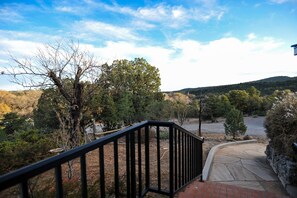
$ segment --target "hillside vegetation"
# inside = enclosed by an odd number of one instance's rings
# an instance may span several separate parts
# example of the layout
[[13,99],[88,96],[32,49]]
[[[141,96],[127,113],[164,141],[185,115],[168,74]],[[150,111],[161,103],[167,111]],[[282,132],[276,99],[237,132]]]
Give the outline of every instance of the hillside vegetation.
[[[296,92],[297,90],[297,77],[279,76],[275,76],[277,77],[272,77],[255,81],[249,82],[230,85],[212,86],[208,87],[194,88],[187,88],[174,92],[179,92],[187,94],[192,94],[197,96],[202,95],[217,94],[223,94],[227,93],[232,90],[246,90],[252,86],[261,92],[261,95],[272,95],[275,90],[285,90],[287,89]],[[0,117],[7,113],[11,112],[15,112],[23,116],[32,117],[33,109],[35,108],[42,93],[42,90],[11,91],[6,91],[0,90]]]
[[228,92],[232,90],[245,90],[252,86],[254,87],[261,92],[262,95],[271,95],[276,90],[284,90],[288,89],[296,93],[297,89],[297,77],[277,76],[278,77],[274,77],[258,80],[259,81],[254,81],[243,83],[229,85],[213,86],[207,87],[193,88],[189,88],[183,89],[177,92],[187,93],[196,95],[219,94],[223,94]]
[[34,109],[37,105],[39,99],[43,91],[39,90],[35,90],[17,91],[6,91],[0,90],[0,119],[5,113],[15,112],[22,116],[24,116],[31,117]]

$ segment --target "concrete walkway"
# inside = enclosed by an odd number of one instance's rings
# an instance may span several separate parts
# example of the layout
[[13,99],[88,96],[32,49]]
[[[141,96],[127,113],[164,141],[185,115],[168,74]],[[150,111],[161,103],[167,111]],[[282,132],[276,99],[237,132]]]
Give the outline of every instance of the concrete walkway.
[[240,144],[230,145],[220,149],[216,152],[211,169],[209,174],[208,181],[217,183],[226,184],[261,191],[265,191],[279,194],[280,195],[287,195],[276,175],[266,161],[266,156],[264,152],[266,148],[266,144],[256,143],[251,143],[247,144]]

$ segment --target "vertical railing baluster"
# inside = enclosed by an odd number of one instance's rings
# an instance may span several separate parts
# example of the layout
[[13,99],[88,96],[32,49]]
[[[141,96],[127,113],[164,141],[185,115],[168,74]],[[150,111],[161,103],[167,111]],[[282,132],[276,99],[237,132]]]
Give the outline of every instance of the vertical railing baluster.
[[104,146],[102,145],[100,146],[99,147],[99,153],[100,169],[100,185],[101,197],[104,198],[105,196],[105,172],[104,168],[105,170],[104,163]]
[[194,139],[194,157],[195,163],[194,161],[195,165],[194,170],[195,178],[197,176],[198,162],[197,157],[198,153],[197,148],[197,139]]
[[[202,146],[202,142],[199,142],[199,152],[200,156],[199,160],[200,162],[200,166],[199,173],[203,173],[202,172],[203,162],[203,153]],[[203,181],[202,174],[201,175],[201,176],[200,180]]]
[[174,160],[175,164],[174,168],[175,182],[174,181],[175,186],[174,190],[176,191],[178,187],[177,188],[178,183],[177,179],[178,180],[177,168],[178,170],[177,165],[178,162],[177,149],[178,151],[177,146],[178,146],[177,141],[177,128],[174,128],[174,146],[175,144],[174,149]]
[[187,180],[187,151],[186,153],[187,149],[187,135],[188,134],[184,133],[184,182],[183,184],[184,186]]
[[28,198],[29,196],[28,184],[28,180],[27,179],[21,182],[23,183],[20,184],[21,192],[21,197],[24,198]]
[[81,176],[81,183],[82,197],[87,197],[87,182],[86,167],[86,158],[85,154],[84,154],[80,156],[80,160]]
[[141,149],[141,129],[138,129],[138,174],[139,172],[138,180],[139,184],[137,185],[139,186],[138,189],[138,196],[141,197],[142,195],[142,165],[141,152],[142,154]]
[[181,162],[182,157],[181,150],[181,143],[182,145],[181,140],[181,133],[179,129],[178,131],[178,146],[179,144],[178,151],[178,165],[179,171],[178,169],[179,181],[178,188],[180,188],[182,184],[182,173],[181,164],[182,160]]
[[196,177],[195,176],[195,138],[192,138],[192,178]]
[[116,141],[115,139],[113,143],[114,145],[114,175],[115,191],[115,197],[119,197],[119,173],[118,158],[119,157],[118,154],[118,139],[116,139]]
[[200,142],[196,141],[196,149],[197,153],[196,154],[197,168],[196,175],[200,174],[199,173],[199,166],[200,168],[199,159],[199,143]]
[[173,149],[173,125],[170,125],[169,130],[169,173],[170,177],[169,180],[170,184],[169,187],[170,197],[173,197],[174,193],[173,188],[173,168],[174,164],[173,153],[174,152]]
[[186,133],[182,133],[184,134],[184,140],[183,138],[184,143],[183,148],[183,165],[184,163],[183,169],[184,177],[183,181],[183,185],[185,185],[186,181],[186,164],[187,166],[186,161],[186,150],[187,146],[186,139]]
[[183,187],[184,183],[184,177],[185,179],[184,170],[184,153],[185,149],[184,146],[185,148],[184,139],[184,133],[183,132],[181,133],[182,139],[182,147],[181,151],[182,157],[181,155],[182,159],[181,157],[182,171],[181,169],[182,175],[182,180],[181,184]]
[[161,190],[161,171],[160,156],[160,129],[158,125],[157,127],[157,132],[156,130],[157,134],[157,172],[158,186],[158,190]]
[[149,149],[149,127],[147,126],[145,126],[145,183],[146,189],[149,189],[150,185],[150,159],[149,152],[150,154]]
[[126,172],[127,176],[126,180],[127,188],[127,197],[130,197],[131,190],[130,171],[130,133],[127,133],[126,136]]
[[136,197],[136,177],[135,160],[135,131],[132,131],[130,135],[130,139],[131,151],[130,149],[131,155],[131,197]]
[[192,156],[193,160],[192,164],[193,162],[192,171],[192,177],[195,178],[196,177],[195,172],[195,164],[196,166],[195,159],[195,138],[192,138]]
[[189,166],[188,175],[188,181],[190,181],[192,177],[191,176],[192,161],[191,150],[191,136],[188,137],[189,149],[188,148],[189,152],[189,155],[188,153],[189,159],[189,165],[188,168]]
[[192,136],[190,136],[190,155],[189,153],[190,157],[190,168],[189,173],[190,181],[193,177],[193,174],[192,176],[193,170],[192,172],[193,166],[193,160],[192,151],[193,153],[192,144]]
[[191,180],[189,178],[190,174],[190,137],[187,133],[187,183]]
[[55,167],[55,172],[56,188],[56,197],[58,198],[62,198],[63,196],[63,191],[62,176],[61,165],[59,165]]

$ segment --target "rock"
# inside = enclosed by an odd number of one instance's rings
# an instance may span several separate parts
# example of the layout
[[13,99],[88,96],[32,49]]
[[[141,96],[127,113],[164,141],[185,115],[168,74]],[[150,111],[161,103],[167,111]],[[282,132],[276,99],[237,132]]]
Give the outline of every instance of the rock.
[[268,144],[265,152],[267,156],[267,160],[274,171],[278,176],[282,184],[286,190],[292,197],[297,198],[297,193],[296,195],[297,189],[297,163],[290,160],[288,157],[281,154],[276,153],[274,149],[272,148],[270,144]]
[[249,135],[245,135],[243,138],[243,140],[251,140],[252,139]]

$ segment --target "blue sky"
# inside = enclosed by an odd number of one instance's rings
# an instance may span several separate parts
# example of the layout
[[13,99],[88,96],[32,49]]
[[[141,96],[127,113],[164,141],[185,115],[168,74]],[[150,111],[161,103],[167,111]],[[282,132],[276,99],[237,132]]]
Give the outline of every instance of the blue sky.
[[[79,40],[81,46],[91,51],[102,63],[106,62],[110,63],[116,59],[133,59],[137,57],[143,57],[151,64],[159,68],[161,77],[161,91],[167,91],[176,90],[189,87],[200,87],[245,82],[278,75],[297,76],[297,57],[293,57],[293,50],[289,47],[297,42],[297,0],[265,0],[261,1],[245,0],[188,0],[156,1],[146,0],[142,1],[116,0],[107,1],[91,0],[56,0],[51,1],[39,0],[24,1],[0,0],[0,71],[12,64],[8,53],[21,58],[34,55],[35,50],[45,43],[50,43],[64,38],[69,39]],[[8,78],[2,75],[0,79],[0,89],[9,90],[20,89],[14,84],[9,83]]]

